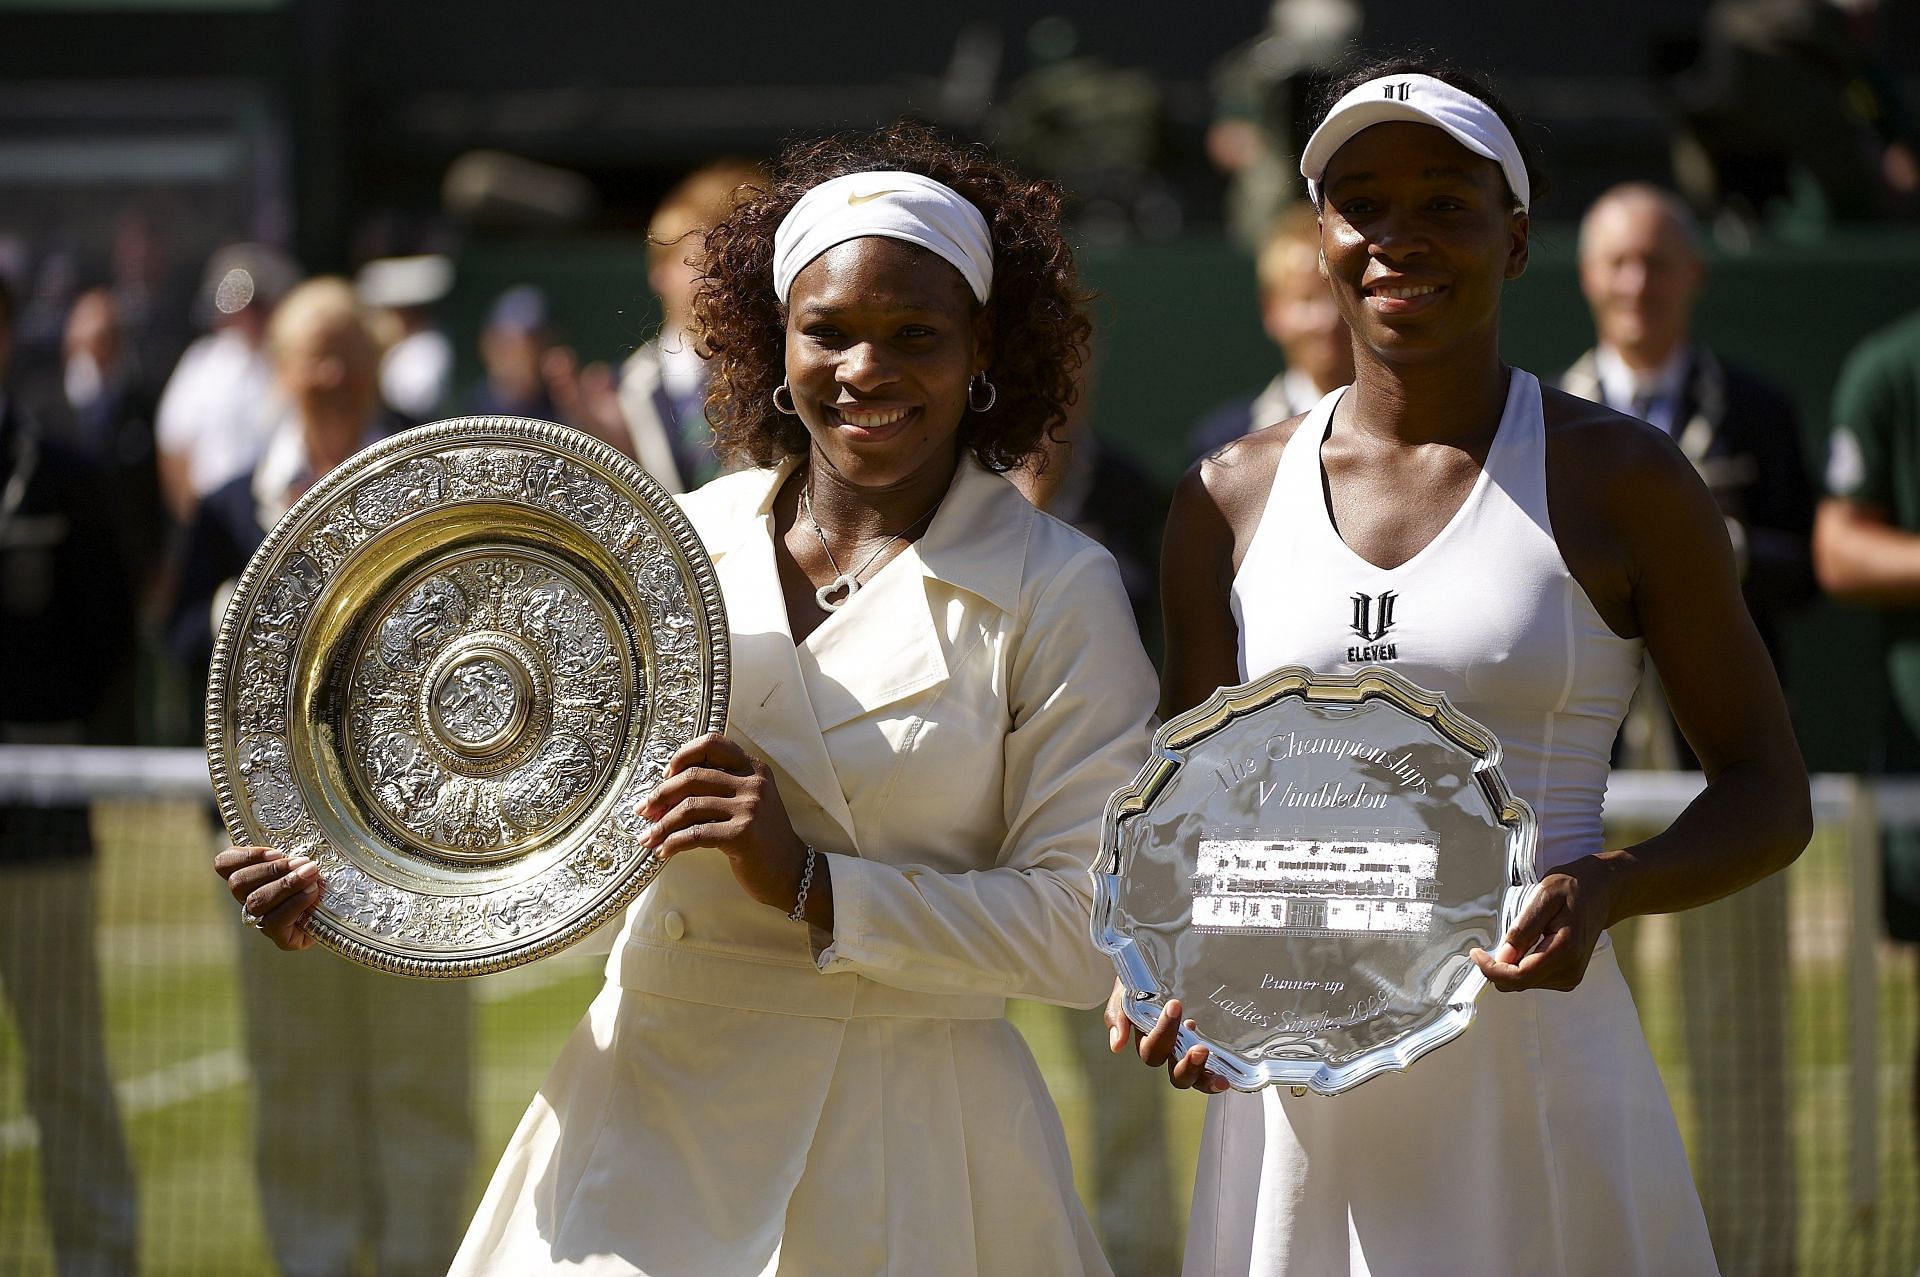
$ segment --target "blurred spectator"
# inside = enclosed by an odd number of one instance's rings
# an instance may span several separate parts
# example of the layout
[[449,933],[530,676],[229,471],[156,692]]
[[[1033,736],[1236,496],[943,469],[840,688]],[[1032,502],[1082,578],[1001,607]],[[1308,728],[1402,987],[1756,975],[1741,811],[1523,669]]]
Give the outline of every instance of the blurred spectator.
[[1276,218],[1264,235],[1256,261],[1261,317],[1265,332],[1284,355],[1284,368],[1256,397],[1228,402],[1211,411],[1189,432],[1189,455],[1202,457],[1253,430],[1283,421],[1308,410],[1326,394],[1352,381],[1354,370],[1350,332],[1319,269],[1320,234],[1318,217],[1310,203],[1295,202]]
[[621,367],[618,390],[619,409],[630,438],[626,448],[668,491],[678,493],[694,489],[720,473],[705,412],[708,370],[693,333],[692,300],[701,276],[704,232],[733,208],[741,188],[763,185],[766,179],[761,167],[743,159],[724,159],[694,171],[667,193],[648,225],[648,283],[662,304],[660,335],[636,349]]
[[1828,216],[1845,219],[1877,216],[1920,207],[1920,176],[1912,124],[1900,102],[1894,80],[1874,58],[1871,41],[1878,0],[1716,0],[1707,11],[1698,62],[1673,82],[1683,126],[1676,137],[1675,168],[1681,187],[1696,207],[1753,219],[1797,201],[1795,174],[1804,175],[1820,193]]
[[1365,20],[1360,0],[1272,0],[1265,29],[1253,40],[1233,50],[1214,71],[1216,113],[1207,135],[1208,158],[1230,179],[1226,218],[1230,235],[1249,251],[1257,251],[1266,230],[1287,206],[1305,196],[1297,163],[1312,124],[1310,98],[1316,78],[1353,50]]
[[153,582],[166,541],[166,517],[158,486],[154,431],[155,399],[147,375],[120,322],[115,293],[99,286],[78,295],[64,325],[59,391],[42,410],[57,438],[86,457],[101,473],[123,563],[142,590]]
[[[1100,1016],[1071,1008],[1062,1012],[1064,1032],[1090,1094],[1093,1141],[1091,1212],[1103,1246],[1118,1277],[1173,1273],[1178,1267],[1177,1206],[1169,1171],[1164,1109],[1172,1090],[1149,1069],[1116,1067]],[[1102,446],[1087,424],[1091,414],[1090,391],[1085,387],[1068,420],[1047,443],[1045,469],[1012,471],[1008,476],[1034,505],[1098,541],[1114,556],[1148,651],[1159,656],[1159,543],[1168,508],[1168,493],[1121,453]]]
[[[1881,711],[1878,770],[1891,775],[1920,776],[1920,312],[1915,312],[1863,340],[1847,359],[1836,388],[1825,474],[1825,496],[1818,510],[1814,539],[1815,560],[1821,584],[1835,596],[1882,610],[1881,639],[1891,692]],[[1888,935],[1909,945],[1920,942],[1920,830],[1906,824],[1882,829],[1883,905]],[[1914,1123],[1914,1148],[1920,1152],[1920,1055],[1915,1054],[1909,1119]]]
[[[1676,440],[1714,493],[1733,539],[1748,605],[1777,665],[1781,664],[1780,627],[1783,616],[1810,601],[1815,592],[1809,546],[1814,497],[1803,456],[1800,421],[1789,396],[1779,388],[1722,359],[1692,336],[1693,309],[1708,276],[1698,225],[1680,198],[1653,185],[1629,183],[1606,192],[1589,209],[1581,225],[1578,254],[1582,288],[1594,321],[1598,343],[1562,375],[1561,388],[1650,422]],[[1668,724],[1664,743],[1647,741],[1646,749],[1672,748],[1667,765],[1695,766],[1684,742]]]
[[213,331],[192,343],[182,355],[160,398],[156,427],[162,490],[172,516],[184,525],[199,500],[254,465],[280,412],[271,370],[261,346],[272,309],[298,279],[298,268],[278,251],[258,244],[239,244],[218,250],[209,261],[200,296]]
[[491,306],[479,340],[485,379],[468,392],[465,411],[477,415],[499,415],[562,423],[588,433],[632,458],[636,439],[625,418],[612,373],[603,362],[581,367],[574,350],[556,340],[545,292],[534,285],[518,285],[502,293]]
[[452,261],[441,254],[379,259],[368,263],[360,272],[355,284],[362,304],[374,310],[385,348],[380,370],[380,395],[388,408],[412,425],[434,418],[448,399],[454,360],[452,342],[436,322],[432,308],[450,292],[454,277]]
[[[444,1273],[467,1222],[473,1137],[470,1112],[471,997],[464,982],[402,980],[341,959],[294,960],[262,943],[238,946],[255,1101],[255,1151],[262,1210],[273,1253],[286,1277],[326,1277],[355,1271],[359,1255],[372,1255],[380,1275]],[[203,674],[211,656],[212,624],[264,534],[312,483],[393,424],[378,409],[378,343],[349,283],[328,277],[299,285],[276,311],[267,335],[274,371],[291,410],[256,467],[205,497],[189,531],[172,631],[179,653]]]
[[80,287],[80,255],[68,246],[56,244],[47,247],[41,254],[32,275],[32,284],[23,301],[17,304],[13,330],[14,359],[23,368],[36,366],[57,355],[66,318]]
[[542,289],[529,284],[512,287],[498,296],[487,313],[480,337],[480,350],[485,379],[469,393],[467,411],[476,415],[502,415],[552,421],[559,415],[549,387],[554,361],[549,357],[555,349],[548,298]]
[[[61,1277],[132,1273],[135,1263],[136,1193],[104,1050],[100,989],[95,954],[92,841],[87,807],[0,806],[0,974],[23,1057],[27,1105],[37,1128],[45,1215]],[[15,744],[89,743],[104,689],[126,685],[117,675],[131,656],[134,635],[130,588],[100,496],[98,473],[84,456],[49,436],[11,395],[8,378],[15,310],[13,295],[0,279],[0,742]]]
[[[1678,196],[1651,185],[1630,182],[1607,191],[1589,209],[1581,225],[1578,254],[1582,287],[1599,341],[1562,376],[1561,388],[1651,423],[1675,439],[1715,496],[1732,538],[1749,609],[1779,668],[1781,619],[1814,595],[1809,546],[1814,498],[1802,455],[1800,421],[1786,393],[1722,360],[1692,335],[1693,311],[1707,273],[1697,223]],[[1697,1129],[1694,1169],[1717,1258],[1728,1277],[1792,1272],[1796,1213],[1786,1074],[1787,964],[1787,884],[1778,874],[1731,897],[1679,916],[1680,969]],[[1649,669],[1624,726],[1619,756],[1625,766],[1662,769],[1699,767]]]
[[166,222],[164,197],[132,202],[115,217],[109,248],[109,277],[118,321],[126,344],[135,351],[138,364],[155,378],[174,366],[188,341],[192,307],[189,301],[196,283],[189,268],[177,267],[162,228]]

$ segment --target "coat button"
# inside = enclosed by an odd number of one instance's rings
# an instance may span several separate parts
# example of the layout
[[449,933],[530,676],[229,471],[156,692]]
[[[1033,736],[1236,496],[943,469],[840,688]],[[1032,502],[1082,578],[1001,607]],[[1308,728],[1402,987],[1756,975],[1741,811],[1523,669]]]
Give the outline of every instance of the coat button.
[[678,911],[669,911],[664,915],[663,930],[670,940],[678,941],[683,937],[686,929],[684,919]]

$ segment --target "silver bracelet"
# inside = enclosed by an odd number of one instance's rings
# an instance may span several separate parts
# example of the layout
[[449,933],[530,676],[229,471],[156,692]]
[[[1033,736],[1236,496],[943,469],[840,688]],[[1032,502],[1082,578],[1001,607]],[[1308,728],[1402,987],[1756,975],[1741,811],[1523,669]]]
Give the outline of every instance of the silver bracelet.
[[788,915],[789,919],[796,922],[804,921],[806,904],[815,869],[817,853],[809,843],[806,847],[806,858],[798,889],[796,905]]

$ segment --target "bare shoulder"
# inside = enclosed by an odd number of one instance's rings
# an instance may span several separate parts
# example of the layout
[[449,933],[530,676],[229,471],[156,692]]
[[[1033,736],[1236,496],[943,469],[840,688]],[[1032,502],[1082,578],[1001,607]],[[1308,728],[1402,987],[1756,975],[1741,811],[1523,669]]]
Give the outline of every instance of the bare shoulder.
[[1610,507],[1620,498],[1644,498],[1663,488],[1675,496],[1698,487],[1696,471],[1671,438],[1657,428],[1596,403],[1544,386],[1542,390],[1548,465],[1551,479],[1563,477],[1578,481],[1561,485],[1567,496],[1583,495]]
[[1176,507],[1200,505],[1213,510],[1238,534],[1250,535],[1265,508],[1283,451],[1305,417],[1301,415],[1230,441],[1195,463],[1182,479],[1175,500]]
[[1162,709],[1170,714],[1197,704],[1215,688],[1238,681],[1238,630],[1231,603],[1233,584],[1268,503],[1282,453],[1302,420],[1296,417],[1235,440],[1198,461],[1182,479],[1173,500],[1162,548],[1161,579],[1166,639]]
[[1692,464],[1665,433],[1641,421],[1556,390],[1543,390],[1548,503],[1554,538],[1571,573],[1615,633],[1630,637],[1643,632],[1641,585],[1651,564],[1681,560],[1707,562],[1728,554],[1724,524]]

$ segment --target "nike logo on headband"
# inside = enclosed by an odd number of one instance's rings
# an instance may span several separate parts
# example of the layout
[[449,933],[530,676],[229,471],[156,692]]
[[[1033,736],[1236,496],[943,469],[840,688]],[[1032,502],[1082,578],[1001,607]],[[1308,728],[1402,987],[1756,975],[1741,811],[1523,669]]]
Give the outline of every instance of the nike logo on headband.
[[850,192],[847,198],[848,206],[857,206],[890,194],[905,193],[896,189],[884,189],[865,194]]

